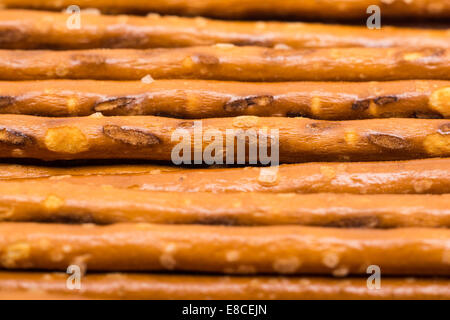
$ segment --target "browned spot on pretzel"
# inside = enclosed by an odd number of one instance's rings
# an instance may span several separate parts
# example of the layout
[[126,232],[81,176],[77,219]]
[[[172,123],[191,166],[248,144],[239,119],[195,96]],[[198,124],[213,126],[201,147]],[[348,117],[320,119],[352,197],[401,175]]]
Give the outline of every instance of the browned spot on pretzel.
[[[249,38],[245,39],[238,39],[232,42],[237,46],[253,46],[268,47],[272,47],[275,45],[273,41],[269,39],[266,39]],[[275,51],[271,49],[270,51],[272,52]]]
[[370,134],[368,137],[369,142],[377,146],[384,148],[393,150],[397,150],[404,149],[408,147],[408,143],[404,138],[389,134],[385,134],[378,133],[374,134]]
[[29,141],[31,141],[31,138],[25,134],[24,134],[20,132],[5,128],[0,128],[0,142],[3,143],[10,145],[20,146],[25,144]]
[[19,41],[23,41],[25,37],[25,33],[18,29],[13,27],[0,27],[0,44],[7,44],[14,43]]
[[443,119],[443,116],[439,114],[435,113],[428,113],[418,112],[414,112],[411,116],[411,117],[421,119]]
[[115,109],[124,107],[128,107],[136,103],[136,98],[128,97],[122,97],[120,98],[115,98],[100,102],[96,103],[94,106],[94,110],[97,112],[111,111]]
[[193,128],[194,126],[194,122],[192,121],[183,121],[177,124],[177,128],[182,128],[186,129]]
[[161,140],[154,134],[143,130],[121,126],[113,125],[105,125],[103,128],[103,133],[114,140],[119,141],[123,143],[135,146],[149,146],[161,143]]
[[224,105],[224,109],[227,111],[231,112],[236,111],[241,111],[251,106],[261,106],[261,107],[270,105],[274,100],[274,97],[269,95],[263,95],[261,96],[253,96],[235,100],[233,100]]
[[326,121],[323,122],[317,122],[311,123],[306,125],[307,128],[312,129],[315,131],[323,130],[327,130],[332,129],[339,126],[340,125],[336,122]]
[[194,57],[194,59],[195,61],[204,65],[216,65],[220,63],[220,61],[216,56],[208,55],[198,55]]
[[356,217],[344,218],[333,222],[327,225],[330,227],[349,228],[373,228],[377,227],[380,223],[378,217],[374,216],[359,216],[361,217]]
[[382,106],[386,105],[390,103],[396,102],[398,101],[398,97],[396,96],[382,96],[375,99],[374,98],[374,103],[380,106]]
[[106,61],[105,57],[95,54],[74,54],[71,56],[71,60],[83,65],[92,66],[96,66],[104,64]]
[[10,106],[8,105],[14,104],[12,103],[16,100],[12,97],[8,96],[0,96],[0,108]]
[[352,110],[357,111],[363,111],[368,109],[370,105],[370,99],[366,99],[362,100],[359,100],[355,101],[352,105]]
[[450,123],[446,123],[442,125],[438,128],[438,132],[442,134],[446,135],[450,134]]

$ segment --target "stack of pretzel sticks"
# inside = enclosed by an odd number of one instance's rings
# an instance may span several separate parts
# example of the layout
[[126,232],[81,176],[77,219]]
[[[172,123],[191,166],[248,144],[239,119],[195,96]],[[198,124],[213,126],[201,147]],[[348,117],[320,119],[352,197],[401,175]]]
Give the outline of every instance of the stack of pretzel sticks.
[[[0,156],[5,160],[0,169],[0,298],[34,299],[36,290],[47,293],[49,299],[180,299],[450,299],[450,30],[388,27],[373,31],[365,27],[298,22],[224,21],[188,17],[107,15],[91,10],[81,11],[79,28],[68,28],[66,13],[22,9],[63,9],[72,4],[61,1],[1,0],[0,19]],[[250,1],[166,1],[79,1],[81,8],[95,7],[107,13],[158,13],[233,18],[242,17],[323,18],[322,5],[332,6],[331,17],[360,18],[374,1]],[[232,139],[245,139],[247,146],[268,139],[273,147],[272,136],[239,136],[244,130],[279,130],[279,167],[268,178],[261,167],[179,167],[146,162],[152,160],[170,162],[178,142],[171,138],[178,129],[194,134],[200,120],[204,130],[214,130],[217,138],[227,139],[227,129],[237,129]],[[444,1],[378,1],[384,15],[448,19],[450,6]],[[80,291],[67,290],[65,269],[76,264],[85,272]],[[368,266],[380,266],[382,281],[379,291],[367,286]],[[74,166],[70,161],[101,159],[105,164]],[[207,151],[208,143],[189,143],[189,150]],[[222,158],[237,160],[237,154],[223,149]],[[119,158],[120,164],[107,164]]]

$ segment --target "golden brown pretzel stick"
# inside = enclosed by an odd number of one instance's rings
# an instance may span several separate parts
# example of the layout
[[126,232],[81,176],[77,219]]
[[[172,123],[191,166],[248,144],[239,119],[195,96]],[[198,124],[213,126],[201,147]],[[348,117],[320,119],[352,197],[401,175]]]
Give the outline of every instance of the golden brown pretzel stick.
[[449,275],[450,229],[412,228],[383,230],[326,228],[290,226],[242,227],[186,225],[118,224],[105,226],[28,223],[0,223],[0,267],[8,269],[35,269],[66,270],[68,266],[74,264],[92,271],[160,271],[164,270],[249,274],[259,273],[270,274],[332,274],[337,277],[349,274],[366,274],[366,269],[371,265],[379,265],[382,275]]
[[283,165],[279,166],[275,181],[268,183],[261,168],[252,167],[240,168],[222,168],[190,169],[174,166],[150,165],[120,165],[98,166],[68,167],[63,168],[9,164],[0,164],[0,180],[48,178],[73,184],[92,185],[109,185],[119,188],[139,189],[149,191],[192,192],[212,192],[216,193],[231,192],[267,192],[284,193],[288,192],[309,193],[322,193],[326,192],[337,193],[376,194],[435,194],[450,193],[450,158],[441,158],[401,161],[330,163],[312,163]]
[[0,179],[4,180],[15,179],[25,179],[48,178],[73,184],[92,185],[109,185],[119,188],[139,189],[149,191],[192,192],[269,192],[284,193],[288,192],[309,193],[330,192],[335,193],[376,194],[435,194],[450,193],[450,159],[436,159],[421,160],[349,163],[311,163],[284,165],[280,166],[274,182],[269,184],[264,178],[264,171],[256,167],[236,168],[187,169],[174,166],[148,165],[128,165],[69,167],[63,168],[6,164],[0,165]]
[[385,27],[381,30],[371,30],[365,26],[347,26],[301,23],[271,22],[240,22],[207,20],[203,18],[188,18],[151,16],[147,17],[125,16],[111,16],[81,13],[79,28],[74,17],[64,13],[45,12],[21,10],[0,10],[0,47],[11,49],[33,49],[42,48],[65,49],[112,48],[136,48],[179,47],[203,45],[210,45],[218,43],[232,43],[238,45],[254,45],[272,47],[281,44],[296,48],[311,47],[419,47],[448,48],[450,35],[447,30],[426,30],[390,27]]
[[[126,115],[161,115],[179,118],[200,118],[225,117],[243,115],[270,116],[301,116],[331,120],[338,120],[389,117],[450,118],[450,103],[443,99],[445,95],[450,96],[450,81],[415,81],[411,80],[386,82],[313,82],[253,83],[188,80],[160,80],[149,83],[140,82],[76,80],[54,80],[50,81],[0,82],[0,114],[22,114],[46,116],[84,116],[99,112],[109,116]],[[322,101],[320,114],[315,114],[313,106],[316,100]]]
[[[366,13],[368,6],[375,5],[380,7],[383,18],[429,17],[440,18],[450,17],[450,4],[448,0],[416,0],[408,1],[396,0],[392,1],[374,0],[306,0],[299,1],[293,0],[205,0],[134,0],[130,1],[124,0],[115,1],[105,0],[78,0],[76,4],[83,8],[98,8],[105,12],[122,13],[138,13],[157,12],[166,14],[187,15],[199,15],[220,18],[306,18],[341,19],[364,18],[370,16]],[[28,8],[57,10],[66,8],[73,4],[71,0],[1,0],[0,4],[10,8]]]
[[[177,163],[191,164],[195,161],[220,164],[222,160],[228,164],[251,163],[275,163],[277,156],[276,148],[279,146],[279,162],[333,161],[346,160],[396,160],[450,156],[450,124],[448,120],[428,119],[378,119],[334,122],[299,118],[262,118],[250,116],[231,118],[216,118],[197,121],[146,116],[126,117],[104,117],[50,118],[16,115],[0,115],[0,156],[6,158],[32,158],[46,160],[77,159],[140,159],[173,161]],[[268,157],[273,148],[274,154]],[[251,148],[244,147],[247,142]],[[194,157],[193,151],[198,151]]]
[[[122,175],[127,176],[138,176],[142,175],[147,176],[177,171],[182,169],[181,167],[160,165],[153,165],[149,164],[143,165],[134,164],[110,165],[88,166],[62,167],[48,167],[32,165],[4,164],[0,164],[0,180],[19,179],[26,179],[50,177],[59,177],[96,176],[110,175],[117,177]],[[430,194],[434,190],[436,186],[433,186]],[[183,172],[187,172],[189,170],[183,170]]]
[[13,291],[33,294],[36,290],[52,295],[69,298],[74,296],[90,299],[171,299],[178,300],[191,299],[195,300],[200,299],[240,300],[255,299],[267,300],[274,299],[303,299],[307,300],[322,299],[450,299],[450,281],[444,278],[440,279],[412,278],[382,278],[380,289],[375,290],[367,288],[367,277],[357,278],[338,279],[319,277],[276,277],[264,276],[241,277],[189,275],[172,275],[112,273],[104,274],[88,274],[81,277],[81,290],[68,290],[66,285],[68,274],[59,273],[0,272],[0,294]]
[[135,222],[193,224],[260,225],[282,225],[286,224],[299,225],[380,228],[415,227],[450,227],[450,195],[361,195],[311,194],[307,195],[297,194],[238,193],[217,195],[212,193],[192,193],[148,192],[115,188],[103,184],[100,178],[96,185],[77,185],[56,181],[35,181],[21,180],[17,182],[0,182],[0,221],[73,222],[90,222],[104,224],[123,222]]
[[149,75],[155,79],[197,79],[255,81],[298,81],[302,80],[321,81],[348,81],[429,79],[450,80],[450,49],[438,48],[346,48],[286,50],[256,47],[232,47],[216,45],[207,47],[190,47],[186,48],[137,50],[127,49],[67,51],[22,51],[0,50],[0,80],[30,80],[66,78],[71,79],[124,80],[139,80]]
[[393,162],[389,161],[382,162],[312,163],[284,165],[280,166],[273,182],[268,181],[263,169],[255,167],[237,168],[216,168],[180,170],[175,168],[138,166],[118,168],[118,173],[113,167],[109,172],[107,168],[63,169],[49,170],[39,167],[0,166],[0,179],[23,179],[48,178],[73,184],[90,185],[110,185],[117,188],[127,188],[151,191],[188,192],[212,192],[216,193],[233,192],[254,192],[285,193],[289,192],[306,193],[328,193],[379,194],[437,194],[450,193],[450,159],[430,159]]

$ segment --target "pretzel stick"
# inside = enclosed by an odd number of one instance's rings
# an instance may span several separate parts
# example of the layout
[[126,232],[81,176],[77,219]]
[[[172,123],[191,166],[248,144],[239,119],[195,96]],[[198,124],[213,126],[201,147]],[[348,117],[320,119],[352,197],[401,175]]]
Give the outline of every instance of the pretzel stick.
[[[442,97],[450,93],[450,81],[411,81],[342,83],[322,82],[252,83],[191,80],[159,80],[151,83],[115,81],[94,81],[55,80],[51,81],[0,82],[0,113],[9,114],[22,114],[46,116],[84,116],[99,112],[109,116],[128,115],[161,115],[179,118],[201,118],[224,117],[244,115],[269,116],[302,116],[327,120],[340,120],[388,117],[450,118],[450,105]],[[314,105],[318,100],[322,101],[320,113],[315,113]]]
[[91,222],[101,224],[124,222],[147,222],[154,223],[252,225],[280,225],[287,224],[300,225],[377,228],[414,227],[450,227],[450,195],[355,195],[315,194],[305,195],[288,193],[284,194],[243,193],[217,195],[212,193],[192,193],[148,192],[115,188],[102,184],[101,177],[95,185],[76,185],[55,181],[40,181],[0,182],[0,221],[77,222]]
[[342,193],[365,194],[437,194],[450,193],[450,159],[426,159],[396,162],[385,162],[313,163],[281,165],[272,182],[266,179],[264,169],[255,167],[237,168],[214,168],[185,170],[174,167],[145,166],[119,167],[117,173],[115,168],[84,168],[49,170],[39,167],[29,167],[6,166],[0,167],[0,179],[19,179],[45,181],[45,178],[73,184],[100,186],[98,185],[108,185],[118,188],[138,189],[148,191],[187,192],[200,192],[227,193],[231,192],[306,193]]
[[[249,116],[207,119],[199,122],[147,116],[119,117],[47,118],[17,115],[0,115],[0,156],[7,158],[33,158],[45,160],[72,159],[140,159],[176,161],[188,164],[194,161],[220,164],[220,161],[233,164],[268,161],[274,161],[278,154],[268,155],[279,147],[279,162],[337,161],[342,160],[394,160],[450,156],[449,120],[403,119],[380,119],[332,122],[299,118],[261,118]],[[212,142],[207,140],[207,134],[213,134]],[[264,157],[264,147],[267,153]],[[249,150],[241,152],[245,148]]]
[[0,50],[0,79],[9,80],[70,79],[124,80],[139,80],[149,75],[155,79],[196,79],[256,81],[375,81],[422,79],[450,80],[450,50],[442,48],[345,48],[285,50],[256,47],[232,47],[216,45],[208,47],[194,47],[171,49],[134,50],[130,49],[63,51],[22,51]]
[[[404,2],[398,1],[387,2],[379,0],[375,1],[362,0],[356,1],[341,0],[337,1],[326,0],[318,1],[305,1],[301,3],[293,1],[266,0],[262,3],[254,0],[239,1],[235,0],[181,1],[160,0],[151,2],[142,0],[124,1],[90,0],[79,0],[78,5],[84,8],[96,7],[103,12],[118,13],[138,13],[157,12],[165,14],[188,15],[198,15],[222,18],[302,18],[312,18],[343,19],[362,18],[366,17],[366,9],[371,5],[377,5],[382,8],[384,17],[444,17],[450,14],[448,4],[442,1],[434,0]],[[26,8],[53,10],[60,10],[70,6],[72,2],[65,0],[61,1],[35,0],[1,0],[0,4],[8,8]],[[326,14],[322,11],[325,6],[330,12]]]
[[448,48],[450,36],[446,30],[421,29],[390,27],[383,27],[382,31],[369,29],[365,26],[349,26],[303,23],[269,22],[247,22],[217,21],[198,18],[163,17],[152,15],[148,17],[124,16],[111,16],[85,13],[81,13],[79,26],[76,23],[75,16],[63,13],[44,12],[21,10],[0,10],[0,47],[11,49],[36,49],[40,48],[63,49],[114,48],[135,48],[180,47],[229,43],[240,45],[254,45],[272,47],[278,44],[297,48],[310,47],[409,47],[421,48],[425,47]]
[[130,188],[151,191],[190,192],[212,192],[216,193],[231,192],[267,192],[284,193],[288,192],[309,193],[330,192],[335,193],[374,194],[437,194],[450,193],[450,159],[425,159],[421,160],[349,163],[312,163],[285,165],[279,166],[275,181],[269,184],[264,178],[264,169],[252,167],[240,168],[225,168],[187,169],[173,166],[149,165],[127,165],[72,167],[62,168],[35,166],[13,165],[4,164],[0,166],[0,180],[19,179],[28,179],[33,180],[38,178],[56,180],[73,184],[90,185],[110,185],[117,188]]
[[405,161],[330,163],[313,163],[282,165],[278,167],[276,178],[271,184],[264,179],[264,169],[252,167],[240,168],[218,168],[212,167],[205,169],[187,169],[182,167],[155,165],[124,165],[102,166],[67,167],[63,168],[9,164],[0,164],[0,180],[21,179],[28,179],[32,181],[38,178],[56,180],[73,184],[92,185],[110,185],[117,188],[129,188],[150,191],[193,192],[212,192],[216,193],[231,192],[267,192],[284,193],[288,192],[309,193],[319,193],[323,192],[338,193],[371,194],[437,194],[450,193],[450,178],[449,173],[450,159],[437,159],[429,159]]
[[[104,12],[121,13],[138,13],[157,12],[165,14],[186,15],[197,15],[231,19],[242,18],[302,18],[343,19],[368,18],[367,8],[372,5],[380,6],[383,18],[404,18],[409,17],[432,18],[441,18],[450,17],[450,5],[448,1],[438,0],[391,1],[375,0],[306,0],[301,1],[277,0],[266,0],[262,2],[255,0],[204,0],[198,1],[186,0],[182,1],[162,0],[151,1],[139,0],[128,1],[124,0],[115,1],[105,0],[78,0],[77,4],[83,8],[98,8]],[[65,9],[74,3],[69,0],[0,0],[0,4],[10,8],[27,8],[57,10]]]
[[318,277],[272,277],[268,276],[236,277],[189,275],[126,274],[122,273],[96,274],[87,274],[81,278],[81,289],[76,291],[69,291],[66,286],[68,274],[59,273],[37,273],[1,272],[0,277],[0,294],[13,291],[26,294],[38,290],[50,295],[73,297],[92,299],[114,299],[197,300],[201,299],[236,300],[243,300],[256,299],[260,300],[281,299],[309,300],[324,299],[450,299],[450,281],[446,279],[404,278],[383,278],[381,287],[377,290],[368,289],[366,278],[356,278],[338,279]]
[[245,227],[184,225],[121,224],[106,226],[29,223],[0,223],[0,266],[7,269],[29,269],[66,270],[68,266],[74,264],[92,271],[161,271],[165,270],[247,274],[261,273],[268,274],[332,274],[337,277],[349,274],[366,274],[366,269],[371,265],[380,266],[383,275],[449,275],[450,229],[409,228],[384,230],[348,229],[289,226]]
[[[0,164],[0,180],[21,179],[28,179],[52,177],[63,178],[85,176],[83,177],[94,176],[108,176],[110,175],[115,177],[126,176],[124,177],[135,176],[139,177],[141,175],[148,177],[154,175],[182,170],[184,168],[172,166],[145,164],[147,165],[132,165],[128,164],[116,165],[86,166],[64,167],[49,167],[29,165],[7,164]],[[183,170],[183,172],[187,172],[189,170]],[[436,181],[439,185],[441,183]]]

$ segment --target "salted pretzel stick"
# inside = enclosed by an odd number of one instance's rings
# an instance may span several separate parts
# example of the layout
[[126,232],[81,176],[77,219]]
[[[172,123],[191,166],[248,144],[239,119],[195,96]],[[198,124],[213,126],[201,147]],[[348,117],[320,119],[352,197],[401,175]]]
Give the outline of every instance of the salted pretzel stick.
[[[130,1],[124,0],[115,1],[105,0],[78,0],[76,4],[84,8],[97,8],[104,12],[123,13],[139,13],[156,12],[165,14],[188,15],[197,15],[221,18],[303,18],[344,19],[365,18],[369,16],[366,12],[368,7],[375,5],[380,7],[383,18],[404,18],[409,17],[432,18],[450,18],[450,4],[448,0],[418,0],[406,1],[396,0],[392,1],[374,0],[304,0],[300,1],[278,0],[267,0],[263,1],[253,0],[158,0],[147,1],[143,0],[134,0]],[[0,4],[10,8],[27,8],[57,10],[65,9],[74,3],[69,0],[0,0]]]
[[[396,160],[450,156],[449,120],[430,119],[380,119],[333,122],[300,118],[262,118],[250,116],[231,118],[218,118],[195,121],[146,116],[126,117],[104,117],[50,118],[16,115],[0,115],[0,156],[6,158],[32,158],[44,160],[93,159],[140,159],[173,161],[191,165],[193,161],[218,164],[222,161],[229,164],[257,163],[275,161],[278,156],[280,162],[338,161],[379,160]],[[273,149],[274,154],[269,156]]]
[[[111,175],[115,177],[126,176],[138,176],[143,175],[147,177],[151,175],[155,175],[182,170],[182,167],[159,165],[153,165],[149,164],[143,165],[134,164],[87,166],[63,167],[49,167],[30,165],[6,164],[0,164],[0,180],[19,179],[26,179],[50,177],[57,177],[62,178],[66,177],[91,176],[107,176]],[[187,172],[189,170],[183,170],[183,172]]]
[[273,182],[267,181],[264,169],[255,167],[235,168],[226,168],[188,169],[184,167],[142,164],[138,165],[118,165],[67,167],[50,167],[10,164],[0,164],[0,180],[21,179],[50,179],[73,184],[92,185],[109,185],[119,188],[139,189],[149,191],[188,192],[211,192],[218,193],[229,192],[322,193],[389,194],[437,194],[450,193],[450,159],[429,159],[401,161],[329,163],[312,163],[283,165],[279,166]]
[[142,167],[133,167],[129,169],[125,166],[118,172],[101,168],[69,169],[48,170],[40,167],[34,168],[11,166],[0,166],[0,179],[24,179],[28,181],[49,179],[74,184],[99,186],[108,185],[118,188],[126,188],[150,191],[183,192],[202,192],[225,193],[233,192],[304,193],[342,193],[365,194],[437,194],[450,193],[450,159],[431,159],[404,161],[329,163],[313,163],[280,165],[270,182],[264,169],[256,167],[236,168],[216,168],[179,170],[175,172],[176,168]]
[[283,299],[309,300],[322,299],[450,299],[450,281],[446,279],[408,278],[383,278],[381,287],[377,290],[369,289],[366,278],[356,278],[338,279],[319,277],[275,277],[271,276],[233,277],[222,276],[135,274],[124,273],[88,274],[83,276],[81,289],[74,291],[68,290],[66,286],[68,275],[63,273],[0,272],[0,296],[12,291],[26,295],[32,294],[38,290],[51,296],[72,297],[92,299],[154,299],[195,300],[202,299],[241,300],[256,299],[260,300]]
[[247,227],[184,225],[116,224],[105,226],[28,223],[0,223],[0,267],[8,269],[27,269],[66,270],[69,265],[77,264],[90,271],[187,271],[234,274],[331,274],[335,276],[345,276],[349,274],[366,274],[366,269],[371,265],[380,266],[383,275],[449,275],[450,229],[412,228],[381,230],[328,228],[288,226]]
[[63,51],[22,51],[0,50],[0,80],[77,79],[118,80],[139,80],[149,75],[155,79],[197,79],[251,81],[341,81],[397,80],[422,79],[450,80],[450,49],[437,48],[348,48],[287,50],[255,47],[243,47],[217,45],[205,47],[190,47],[186,48],[137,50],[130,49]]
[[0,165],[0,180],[19,179],[50,179],[73,184],[90,185],[108,185],[118,188],[139,189],[149,191],[190,192],[212,192],[217,193],[230,192],[319,193],[323,192],[338,193],[373,194],[437,194],[450,193],[450,159],[437,159],[430,159],[403,161],[330,163],[312,163],[283,165],[279,166],[273,182],[267,181],[264,169],[255,167],[237,168],[227,168],[187,169],[174,166],[150,165],[127,165],[74,167],[58,168],[9,164]]
[[111,16],[85,13],[81,13],[79,26],[74,19],[76,17],[63,13],[44,12],[21,10],[0,10],[0,47],[10,49],[36,49],[40,48],[63,49],[112,48],[135,48],[180,47],[229,43],[240,45],[254,45],[272,47],[278,44],[286,45],[293,48],[340,47],[403,47],[410,46],[416,48],[430,47],[439,48],[448,48],[450,35],[444,30],[385,27],[381,30],[371,30],[365,26],[347,26],[304,23],[269,22],[245,22],[217,21],[200,18],[162,17],[155,15],[147,17],[125,16]]
[[134,222],[194,224],[257,225],[282,225],[286,224],[320,226],[380,228],[415,227],[450,227],[450,195],[355,195],[347,194],[343,197],[335,194],[296,194],[238,193],[217,195],[212,193],[198,193],[148,192],[115,188],[102,184],[100,178],[97,185],[76,185],[55,180],[34,181],[22,180],[15,182],[0,182],[0,221],[73,222],[91,222],[101,224],[107,224],[121,222]]
[[[142,82],[73,80],[54,80],[50,81],[0,82],[0,114],[22,114],[46,116],[84,116],[99,112],[107,116],[128,115],[161,115],[179,118],[201,118],[224,117],[244,115],[269,116],[301,116],[331,120],[338,120],[389,117],[450,118],[450,103],[443,98],[450,95],[450,81],[422,81],[364,82],[309,82],[257,83],[227,82],[192,80],[160,80],[149,83]],[[321,100],[320,114],[313,108]]]

